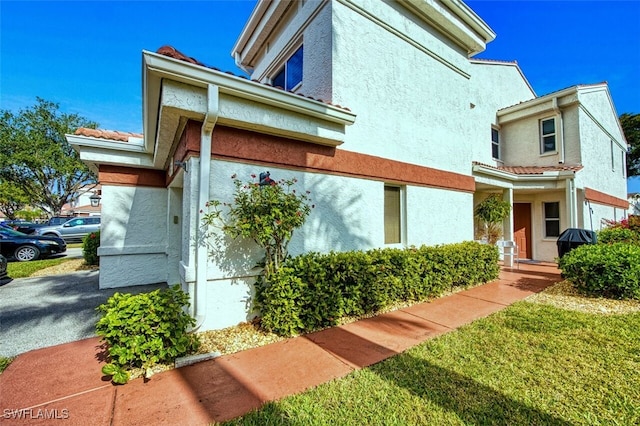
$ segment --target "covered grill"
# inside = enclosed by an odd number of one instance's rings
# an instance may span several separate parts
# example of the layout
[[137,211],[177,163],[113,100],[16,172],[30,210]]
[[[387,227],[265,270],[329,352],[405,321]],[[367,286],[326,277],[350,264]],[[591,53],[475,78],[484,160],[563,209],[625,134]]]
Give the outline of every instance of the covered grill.
[[597,241],[596,233],[592,230],[576,228],[568,228],[559,236],[557,241],[558,255],[560,258],[573,249],[584,244],[595,244]]

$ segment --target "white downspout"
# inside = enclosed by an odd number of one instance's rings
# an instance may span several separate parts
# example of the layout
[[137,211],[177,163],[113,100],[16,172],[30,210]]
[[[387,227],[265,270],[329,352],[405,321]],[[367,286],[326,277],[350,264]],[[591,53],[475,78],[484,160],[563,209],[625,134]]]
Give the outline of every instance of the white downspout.
[[[207,89],[207,109],[201,129],[200,154],[198,182],[198,204],[196,209],[197,225],[196,241],[201,242],[206,236],[206,227],[202,226],[202,220],[203,216],[206,212],[206,205],[210,198],[211,151],[212,137],[213,129],[217,121],[219,113],[219,94],[218,87],[212,84],[208,84]],[[196,250],[196,284],[194,290],[193,300],[194,306],[194,316],[196,319],[196,328],[199,328],[205,319],[204,300],[198,297],[198,293],[202,290],[207,283],[207,275],[208,253],[206,249],[197,243]]]
[[568,228],[578,228],[577,205],[577,196],[574,177],[569,177],[571,178],[566,179],[566,200],[568,216]]
[[[514,239],[513,228],[514,230],[514,212],[513,214],[514,199],[513,188],[508,188],[503,190],[503,201],[507,201],[510,205],[509,215],[503,223],[503,228],[504,240],[509,241],[513,241]],[[509,261],[507,263],[506,256],[503,260],[506,267],[513,267],[514,261],[515,253],[513,253],[514,248],[511,248],[512,251],[509,257]]]
[[563,116],[562,112],[558,106],[557,96],[552,99],[552,106],[554,111],[559,118],[559,127],[558,125],[559,132],[559,139],[560,147],[559,152],[560,156],[559,161],[560,165],[565,163],[565,146],[564,133],[563,120]]

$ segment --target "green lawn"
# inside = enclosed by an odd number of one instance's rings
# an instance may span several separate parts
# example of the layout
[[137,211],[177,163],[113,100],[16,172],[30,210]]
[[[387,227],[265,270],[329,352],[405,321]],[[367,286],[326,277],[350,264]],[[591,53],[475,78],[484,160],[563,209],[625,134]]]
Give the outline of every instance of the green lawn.
[[520,302],[496,314],[416,347],[402,354],[333,382],[318,387],[303,394],[272,403],[229,424],[258,425],[272,424],[313,425],[456,425],[461,424],[535,425],[640,425],[640,313],[608,316],[573,312],[543,305]]
[[[67,258],[57,258],[55,259],[47,259],[24,262],[9,262],[7,268],[8,276],[12,278],[23,278],[31,276],[35,272],[45,268],[58,265],[67,261],[72,260]],[[67,248],[82,248],[82,243],[74,243],[67,245]]]
[[48,267],[55,266],[70,260],[66,258],[58,258],[54,259],[48,259],[25,262],[9,262],[7,268],[8,276],[12,278],[23,278],[31,276],[35,272]]

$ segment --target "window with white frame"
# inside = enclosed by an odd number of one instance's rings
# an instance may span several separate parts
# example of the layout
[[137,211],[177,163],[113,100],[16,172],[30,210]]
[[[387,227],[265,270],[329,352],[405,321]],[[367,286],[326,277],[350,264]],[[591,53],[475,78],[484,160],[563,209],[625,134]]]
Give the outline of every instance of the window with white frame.
[[625,158],[625,154],[624,150],[621,150],[621,166],[622,174],[623,178],[626,178],[626,169]]
[[386,185],[384,187],[384,240],[385,244],[397,244],[402,242],[402,188],[398,186]]
[[272,79],[272,85],[281,87],[288,91],[292,90],[302,82],[303,70],[303,46],[300,46],[290,58],[286,62],[284,66],[276,73]]
[[615,153],[614,144],[613,140],[610,140],[610,151],[611,165],[612,171],[615,171]]
[[560,202],[543,202],[544,214],[544,220],[545,238],[558,237],[560,234]]
[[491,129],[492,153],[492,157],[497,160],[501,159],[500,154],[500,137],[498,129],[494,128]]
[[556,152],[556,129],[555,118],[540,120],[541,153],[543,154],[549,152]]

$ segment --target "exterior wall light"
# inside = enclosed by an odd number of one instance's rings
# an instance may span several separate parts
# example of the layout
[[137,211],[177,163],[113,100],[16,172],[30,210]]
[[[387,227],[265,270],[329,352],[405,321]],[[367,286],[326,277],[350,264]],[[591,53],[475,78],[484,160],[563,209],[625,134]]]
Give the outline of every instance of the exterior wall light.
[[97,207],[100,205],[101,197],[95,193],[89,197],[90,201],[92,207]]

